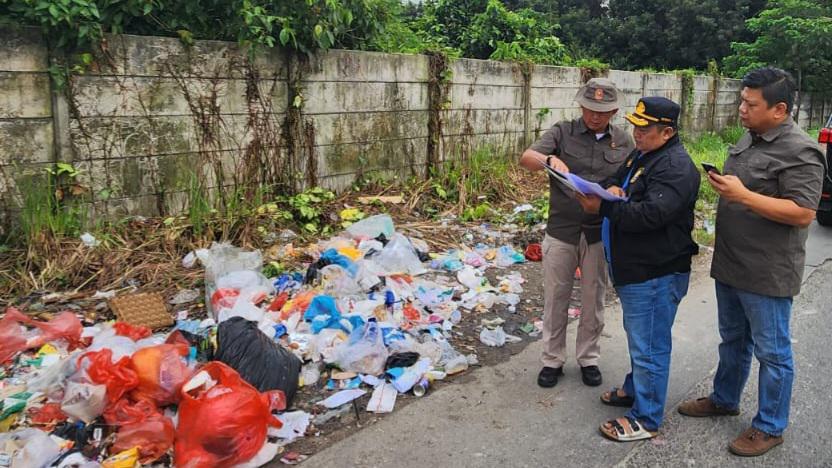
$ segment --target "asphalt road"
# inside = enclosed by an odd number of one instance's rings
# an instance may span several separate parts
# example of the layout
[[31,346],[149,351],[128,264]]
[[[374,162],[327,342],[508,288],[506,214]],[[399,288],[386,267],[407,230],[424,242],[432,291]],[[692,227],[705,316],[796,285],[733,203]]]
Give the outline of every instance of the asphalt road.
[[[318,453],[303,463],[309,466],[481,467],[500,466],[633,466],[832,466],[832,433],[827,429],[832,409],[827,385],[832,381],[832,365],[829,361],[828,329],[832,328],[832,302],[828,287],[832,281],[832,230],[812,225],[808,246],[807,269],[803,291],[794,304],[792,327],[797,374],[793,396],[791,424],[785,443],[764,457],[743,460],[727,453],[727,443],[748,426],[756,410],[756,366],[752,373],[743,399],[741,416],[719,419],[689,419],[676,414],[675,408],[684,398],[708,394],[716,364],[718,339],[713,282],[707,275],[707,264],[697,269],[689,292],[679,310],[673,332],[674,344],[666,417],[661,436],[650,441],[627,444],[614,443],[600,437],[597,427],[603,421],[623,414],[622,410],[601,405],[598,398],[604,388],[620,384],[629,364],[619,306],[608,308],[602,347],[602,369],[605,381],[603,388],[583,387],[576,362],[565,365],[566,374],[554,389],[541,389],[535,383],[539,365],[540,343],[536,342],[503,364],[474,370],[465,382],[447,386]],[[574,344],[574,324],[570,327],[569,342]]]

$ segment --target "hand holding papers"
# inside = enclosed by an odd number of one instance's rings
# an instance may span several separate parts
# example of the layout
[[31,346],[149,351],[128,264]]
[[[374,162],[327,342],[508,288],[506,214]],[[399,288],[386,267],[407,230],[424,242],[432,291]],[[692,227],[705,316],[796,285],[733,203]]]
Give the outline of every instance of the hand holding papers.
[[572,173],[565,174],[555,170],[545,164],[543,164],[549,175],[566,187],[584,196],[595,196],[608,201],[627,201],[626,197],[622,197],[611,194],[597,183],[588,181]]

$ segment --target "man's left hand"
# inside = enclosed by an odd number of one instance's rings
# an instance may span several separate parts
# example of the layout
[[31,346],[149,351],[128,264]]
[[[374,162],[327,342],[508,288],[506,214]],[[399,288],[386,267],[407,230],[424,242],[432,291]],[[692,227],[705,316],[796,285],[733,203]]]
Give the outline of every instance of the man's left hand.
[[750,192],[738,177],[731,175],[718,175],[712,172],[708,172],[708,180],[710,184],[720,196],[729,201],[742,203]]
[[593,195],[588,196],[578,193],[576,197],[582,208],[586,213],[593,214],[598,214],[600,210],[601,198]]

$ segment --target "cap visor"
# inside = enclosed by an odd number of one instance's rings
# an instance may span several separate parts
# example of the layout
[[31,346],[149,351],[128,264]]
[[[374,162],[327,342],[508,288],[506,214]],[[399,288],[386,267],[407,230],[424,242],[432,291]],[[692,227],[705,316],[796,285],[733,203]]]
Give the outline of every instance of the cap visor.
[[652,122],[648,121],[650,120],[640,118],[633,114],[626,114],[624,118],[633,125],[639,127],[645,127],[649,126]]

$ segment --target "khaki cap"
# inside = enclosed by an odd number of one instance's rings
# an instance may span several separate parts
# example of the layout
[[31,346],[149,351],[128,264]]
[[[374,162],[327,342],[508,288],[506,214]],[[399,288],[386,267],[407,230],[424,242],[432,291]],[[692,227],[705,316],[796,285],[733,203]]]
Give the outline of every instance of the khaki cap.
[[620,108],[619,96],[620,92],[611,80],[604,78],[592,78],[583,86],[578,91],[575,98],[575,102],[581,106],[593,111],[600,112],[609,112]]

